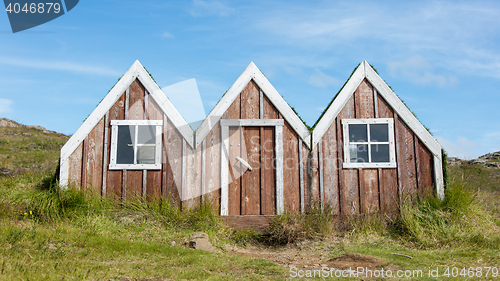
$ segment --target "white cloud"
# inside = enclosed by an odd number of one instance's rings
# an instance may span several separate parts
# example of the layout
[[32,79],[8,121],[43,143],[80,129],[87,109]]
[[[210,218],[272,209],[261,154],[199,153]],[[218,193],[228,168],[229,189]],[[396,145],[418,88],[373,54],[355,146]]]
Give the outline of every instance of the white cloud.
[[226,17],[233,13],[234,9],[227,6],[219,1],[209,1],[197,0],[193,0],[192,5],[189,11],[190,14],[195,17],[210,16],[214,15],[217,16]]
[[171,33],[166,31],[166,33],[165,31],[162,35],[163,38],[171,39],[169,38],[174,38],[174,35]]
[[451,141],[441,137],[436,137],[436,138],[446,151],[449,157],[457,157],[463,159],[467,159],[467,160],[475,158],[479,156],[477,152],[476,152],[479,146],[476,142],[460,136],[456,141]]
[[319,70],[317,69],[316,68],[316,72],[309,77],[308,83],[316,87],[325,88],[329,86],[334,86],[339,84],[339,79],[336,78],[332,76],[325,74]]
[[397,77],[401,77],[411,82],[416,84],[427,85],[436,85],[442,87],[450,86],[454,85],[458,82],[457,78],[451,75],[440,75],[432,73],[433,67],[423,56],[416,55],[408,58],[402,61],[392,61],[388,63],[389,71],[392,76]]
[[28,68],[50,70],[63,71],[67,71],[97,75],[110,76],[115,77],[120,76],[120,72],[104,67],[75,63],[74,62],[58,61],[53,60],[49,61],[16,58],[0,57],[0,64]]
[[11,107],[13,103],[13,101],[8,99],[4,99],[0,98],[0,114],[4,114],[9,112],[13,109]]

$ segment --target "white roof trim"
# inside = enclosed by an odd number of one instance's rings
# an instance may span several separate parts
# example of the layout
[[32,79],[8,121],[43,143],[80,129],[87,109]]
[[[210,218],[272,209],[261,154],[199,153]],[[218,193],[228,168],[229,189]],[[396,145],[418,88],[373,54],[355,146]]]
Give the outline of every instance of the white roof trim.
[[214,126],[250,81],[253,79],[270,101],[276,108],[308,147],[311,148],[310,139],[310,132],[301,120],[257,67],[252,61],[231,87],[225,94],[196,131],[196,140],[195,147],[199,146]]
[[419,138],[435,157],[441,157],[441,146],[396,95],[366,61],[363,61],[353,74],[337,97],[333,102],[330,107],[318,123],[313,132],[313,140],[312,147],[314,147],[322,137],[345,105],[348,100],[365,77],[377,91],[395,111],[400,117]]
[[347,102],[351,96],[358,87],[365,77],[364,63],[361,63],[352,75],[340,92],[333,102],[321,118],[316,126],[313,131],[313,140],[312,147],[314,148],[331,125],[334,121],[337,116],[344,107]]
[[96,108],[66,143],[61,150],[61,167],[67,161],[70,156],[85,138],[105,115],[132,83],[137,78],[143,84],[145,88],[153,98],[160,108],[190,145],[193,147],[194,139],[193,131],[191,128],[179,113],[140,63],[139,61],[135,61],[134,63],[99,104]]

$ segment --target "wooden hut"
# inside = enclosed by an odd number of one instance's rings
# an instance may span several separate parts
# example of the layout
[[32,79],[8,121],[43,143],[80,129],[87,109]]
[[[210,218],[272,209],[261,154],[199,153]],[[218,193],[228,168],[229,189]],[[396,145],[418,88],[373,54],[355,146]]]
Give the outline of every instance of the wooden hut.
[[193,131],[166,97],[142,65],[137,60],[120,79],[64,146],[61,151],[60,166],[60,184],[64,186],[71,185],[80,186],[94,193],[109,197],[113,196],[125,199],[146,197],[150,198],[169,197],[174,201],[179,202],[179,192],[183,177],[182,170],[187,161],[187,152],[192,150],[194,143]]
[[333,207],[334,214],[394,213],[398,211],[398,207],[403,201],[420,196],[437,194],[440,198],[444,198],[441,146],[365,60],[357,68],[327,109],[313,130],[311,161],[314,168],[310,188],[318,201],[323,205],[328,204]]
[[74,185],[104,196],[129,200],[135,198],[171,200],[181,208],[197,207],[204,200],[211,200],[221,215],[229,217],[264,217],[282,213],[285,209],[295,212],[303,212],[314,203],[331,206],[334,214],[397,213],[399,204],[407,198],[436,193],[442,199],[444,195],[440,145],[366,62],[361,63],[319,120],[312,133],[253,63],[248,66],[195,132],[188,125],[140,63],[136,61],[111,90],[61,150],[60,182],[63,186]]

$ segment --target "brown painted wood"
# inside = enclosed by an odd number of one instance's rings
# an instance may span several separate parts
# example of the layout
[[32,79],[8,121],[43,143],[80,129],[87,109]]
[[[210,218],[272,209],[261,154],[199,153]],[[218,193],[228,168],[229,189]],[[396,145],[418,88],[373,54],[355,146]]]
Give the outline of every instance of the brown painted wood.
[[86,170],[85,177],[85,186],[88,191],[95,195],[101,195],[102,179],[103,146],[104,126],[104,117],[99,122],[87,136],[84,144],[85,146],[86,161],[83,164]]
[[[162,170],[147,170],[146,189],[146,196],[148,201],[157,201],[161,198],[162,186]],[[148,94],[148,98],[147,107],[145,111],[145,116],[147,120],[163,120],[163,113],[153,98]],[[162,147],[162,152],[165,149]],[[162,142],[161,142],[163,147],[163,140]]]
[[[379,181],[380,203],[380,207],[381,213],[397,213],[399,209],[398,180],[397,168],[386,168],[382,169],[379,169]],[[377,95],[377,102],[379,118],[394,118],[394,114],[393,110],[385,100],[379,95]]]
[[[274,166],[275,152],[275,129],[272,127],[262,127],[261,134],[261,156],[263,160],[261,164],[263,168],[261,171],[262,186],[261,197],[262,203],[261,214],[268,215],[276,215],[276,193],[275,170]],[[263,119],[279,119],[279,112],[269,100],[266,95],[263,95],[262,107],[263,111],[262,115]]]
[[107,126],[110,128],[108,135],[108,163],[102,168],[107,171],[106,184],[107,198],[121,198],[122,182],[122,170],[108,170],[109,162],[111,158],[111,126],[110,124],[111,120],[123,120],[125,116],[125,92],[114,104],[109,111],[109,118]]
[[336,123],[337,151],[337,158],[338,176],[339,208],[339,213],[343,215],[348,215],[348,210],[346,206],[345,200],[346,196],[346,191],[343,185],[343,170],[344,172],[343,165],[344,154],[343,149],[343,132],[340,117],[337,117],[334,122]]
[[82,184],[81,179],[82,181],[82,161],[83,145],[83,141],[71,155],[69,158],[68,162],[69,170],[69,179],[68,181],[69,185],[79,188]]
[[374,101],[373,88],[371,84],[365,79],[364,79],[358,87],[355,92],[356,110],[356,118],[375,118],[374,105]]
[[379,212],[380,208],[379,199],[378,176],[378,169],[360,169],[360,183],[363,187],[362,189],[363,193],[360,195],[363,199],[361,207],[361,214],[371,214]]
[[186,188],[190,198],[189,199],[186,205],[188,208],[193,209],[199,207],[201,203],[201,150],[202,146],[197,146],[199,148],[193,149],[187,144],[187,158],[186,173],[187,171],[186,179],[187,181]]
[[433,195],[434,186],[433,175],[433,158],[432,154],[425,146],[422,142],[418,141],[419,142],[415,142],[416,149],[416,153],[418,153],[417,167],[418,185],[419,190],[418,191],[419,196],[425,197]]
[[257,216],[221,216],[222,220],[230,226],[235,228],[248,230],[252,230],[262,235],[267,230],[270,225],[271,220],[274,216],[255,215]]
[[[164,134],[166,137],[164,140],[164,146],[166,157],[165,165],[162,167],[165,178],[165,182],[163,198],[180,208],[181,206],[180,189],[182,185],[182,137],[178,131],[171,122],[172,121],[168,120],[164,126]],[[167,119],[165,115],[165,120]]]
[[[378,173],[377,169],[359,169],[359,177],[361,213],[366,214],[377,212],[379,211],[379,194]],[[356,113],[356,118],[375,118],[373,87],[365,78],[355,91]]]
[[[245,142],[246,150],[246,157],[242,157],[252,168],[252,170],[246,170],[242,175],[241,193],[242,207],[242,215],[260,215],[260,169],[260,127],[243,127],[243,141]],[[242,156],[245,156],[245,152],[242,150]]]
[[212,129],[207,136],[205,140],[206,149],[205,156],[205,172],[203,176],[205,177],[205,184],[207,195],[210,199],[215,210],[219,213],[220,195],[220,155],[221,143],[220,138],[221,134],[220,123],[219,121]]
[[[128,116],[128,120],[144,120],[144,103],[145,89],[140,82],[136,79],[129,87],[129,101]],[[142,198],[143,172],[142,170],[127,170],[126,175],[126,182],[125,186],[126,190],[126,200],[133,200]]]
[[[252,172],[248,170],[242,174],[241,183],[241,215],[256,215],[260,214],[260,129],[257,127],[247,127],[242,130],[243,135],[241,147],[241,158],[248,162],[253,169]],[[241,98],[241,119],[260,119],[260,90],[253,80],[251,80],[240,94]]]
[[236,161],[236,157],[241,157],[241,146],[242,132],[241,127],[229,127],[229,173],[228,196],[228,207],[229,215],[241,215],[244,209],[242,211],[242,191],[241,187],[242,183],[241,178],[243,167],[239,161]]
[[307,206],[305,210],[310,210],[314,206],[319,206],[320,202],[319,172],[318,151],[317,145],[310,153],[308,157],[309,161],[308,165],[309,167],[308,171],[309,183],[309,187],[305,189],[308,190],[306,197]]
[[323,152],[323,164],[325,197],[325,203],[329,205],[333,214],[339,214],[340,210],[338,178],[338,165],[337,156],[338,152],[337,143],[337,126],[336,122],[332,122],[330,127],[322,138]]
[[241,119],[259,119],[260,115],[260,91],[258,87],[252,79],[240,94],[241,98]]
[[82,144],[83,148],[82,149],[82,169],[81,178],[82,176],[81,182],[81,186],[83,190],[87,190],[87,183],[88,179],[87,175],[89,171],[88,170],[87,163],[88,152],[87,154],[88,146],[88,134],[83,141]]
[[275,207],[276,209],[276,200],[275,196],[276,192],[275,175],[274,161],[273,160],[275,157],[275,140],[274,136],[275,132],[275,127],[262,127],[263,134],[261,138],[261,172],[263,181],[261,183],[261,188],[264,194],[261,198],[262,202],[261,210],[261,214],[266,215],[272,215],[276,214]]
[[284,200],[285,208],[292,212],[296,213],[300,213],[300,183],[298,149],[298,136],[286,120],[283,127],[283,174]]
[[412,131],[407,126],[400,118],[397,118],[397,122],[395,119],[396,135],[396,151],[398,168],[400,169],[401,197],[402,203],[409,199],[415,199],[417,194],[417,185],[414,150],[414,139]]
[[[344,190],[343,195],[343,204],[344,204],[341,208],[345,210],[346,214],[359,214],[359,207],[360,201],[359,194],[359,190],[358,169],[342,169],[342,182],[341,186]],[[350,119],[355,118],[355,105],[354,94],[347,102],[344,107],[338,115],[340,120],[345,119]]]
[[[229,127],[229,151],[228,160],[229,170],[228,177],[229,175],[228,184],[228,215],[241,215],[241,209],[241,164],[234,159],[237,157],[241,157],[241,129],[234,127]],[[234,101],[225,113],[223,119],[241,119],[241,93]]]

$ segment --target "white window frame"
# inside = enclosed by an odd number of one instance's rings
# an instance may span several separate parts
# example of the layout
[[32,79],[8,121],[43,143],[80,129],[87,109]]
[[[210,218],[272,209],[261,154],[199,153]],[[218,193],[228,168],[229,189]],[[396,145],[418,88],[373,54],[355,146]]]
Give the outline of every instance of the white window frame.
[[[162,149],[161,145],[163,120],[111,120],[112,131],[111,138],[111,144],[110,159],[109,170],[160,170],[162,166],[161,165],[161,153]],[[154,146],[156,147],[155,152],[155,164],[116,164],[117,154],[118,130],[119,125],[134,125],[136,131],[135,135],[134,148],[134,162],[137,158],[137,150],[138,126],[145,125],[152,126],[156,126],[156,141]]]
[[[342,119],[343,131],[343,139],[344,159],[343,168],[397,168],[396,159],[395,147],[394,134],[394,120],[391,118],[375,118],[371,119]],[[350,151],[349,146],[352,144],[366,144],[368,148],[368,152],[369,162],[361,163],[350,163]],[[378,162],[376,163],[371,163],[371,144],[389,144],[389,162],[383,163]],[[367,124],[367,142],[349,142],[349,124]],[[388,124],[388,142],[374,142],[370,141],[370,130],[369,126],[372,124]]]

